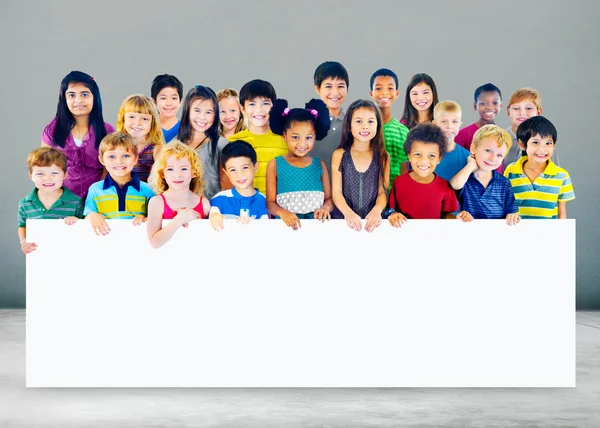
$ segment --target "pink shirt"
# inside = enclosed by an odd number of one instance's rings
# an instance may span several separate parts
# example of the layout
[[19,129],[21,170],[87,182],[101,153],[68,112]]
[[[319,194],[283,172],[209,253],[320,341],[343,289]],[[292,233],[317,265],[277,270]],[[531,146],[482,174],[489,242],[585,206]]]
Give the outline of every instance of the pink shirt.
[[[82,143],[79,147],[75,144],[72,134],[68,134],[64,147],[57,146],[53,144],[53,136],[57,120],[55,117],[46,127],[42,134],[42,142],[62,151],[66,155],[68,164],[67,169],[67,177],[63,185],[73,193],[85,200],[90,186],[94,183],[100,181],[102,175],[103,167],[98,158],[98,150],[95,146],[95,133],[91,125],[88,132],[83,138]],[[112,125],[105,123],[105,127],[107,134],[115,131]]]
[[455,138],[454,142],[461,146],[470,151],[470,148],[474,134],[476,133],[479,128],[476,123],[470,125],[461,129]]

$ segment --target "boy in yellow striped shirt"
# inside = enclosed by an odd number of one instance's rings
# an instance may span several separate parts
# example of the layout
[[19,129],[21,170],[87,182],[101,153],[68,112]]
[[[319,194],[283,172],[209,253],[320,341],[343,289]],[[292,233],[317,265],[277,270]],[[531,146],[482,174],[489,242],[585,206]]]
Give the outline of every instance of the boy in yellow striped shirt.
[[519,210],[518,214],[524,219],[536,219],[540,218],[553,219],[567,219],[566,202],[573,200],[575,196],[569,173],[564,169],[558,166],[551,160],[557,139],[557,131],[553,124],[547,119],[542,116],[534,116],[521,123],[517,129],[516,134],[520,148],[527,153],[517,161],[509,165],[503,173],[510,180]]

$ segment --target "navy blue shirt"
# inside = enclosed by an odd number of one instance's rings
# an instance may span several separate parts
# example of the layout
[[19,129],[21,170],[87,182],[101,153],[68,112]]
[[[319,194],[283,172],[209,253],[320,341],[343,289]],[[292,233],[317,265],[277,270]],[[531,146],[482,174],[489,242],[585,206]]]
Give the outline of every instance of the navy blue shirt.
[[472,172],[460,193],[459,199],[462,209],[470,213],[474,219],[503,219],[509,214],[518,213],[518,208],[510,181],[505,177],[496,171],[492,171],[492,177],[486,188],[479,182]]

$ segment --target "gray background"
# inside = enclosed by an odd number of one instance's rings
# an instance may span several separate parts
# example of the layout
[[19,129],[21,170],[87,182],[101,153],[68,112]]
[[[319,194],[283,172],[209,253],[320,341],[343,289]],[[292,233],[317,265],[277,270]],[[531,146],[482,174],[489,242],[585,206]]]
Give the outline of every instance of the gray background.
[[[127,95],[140,92],[149,94],[151,81],[157,74],[168,73],[180,77],[185,91],[198,82],[216,90],[226,87],[240,88],[246,81],[259,77],[271,81],[280,96],[296,106],[314,96],[312,78],[315,67],[324,60],[341,61],[350,73],[350,86],[346,106],[354,99],[368,97],[368,80],[372,71],[383,66],[395,70],[400,80],[401,95],[394,107],[395,117],[401,116],[406,83],[413,74],[424,71],[435,79],[440,99],[454,99],[464,108],[463,121],[465,126],[478,119],[472,108],[473,89],[489,80],[501,88],[505,104],[513,90],[530,85],[542,93],[544,114],[559,128],[558,150],[562,165],[571,173],[577,199],[568,204],[568,217],[577,219],[577,308],[600,308],[600,272],[597,261],[600,238],[597,191],[598,174],[596,110],[600,96],[596,80],[599,67],[599,3],[591,1],[495,1],[362,2],[352,1],[253,2],[241,1],[169,1],[148,0],[113,2],[62,1],[52,2],[3,1],[0,5],[0,35],[3,63],[0,71],[3,101],[0,110],[4,132],[1,183],[4,200],[0,213],[1,264],[0,269],[0,307],[25,307],[25,258],[20,251],[16,231],[16,209],[18,200],[31,190],[25,163],[28,152],[39,145],[42,130],[55,114],[60,80],[71,70],[82,70],[94,76],[100,87],[106,121],[115,125],[118,106]],[[490,257],[499,278],[510,280],[511,263],[527,263],[529,251],[547,251],[548,264],[531,269],[552,269],[553,264],[561,262],[561,248],[539,248],[535,242],[515,242],[513,254],[494,254],[494,237],[481,237],[489,241]],[[66,261],[54,274],[73,274],[78,270]],[[510,123],[504,108],[496,122],[506,128]],[[463,265],[457,271],[468,272],[468,254]]]

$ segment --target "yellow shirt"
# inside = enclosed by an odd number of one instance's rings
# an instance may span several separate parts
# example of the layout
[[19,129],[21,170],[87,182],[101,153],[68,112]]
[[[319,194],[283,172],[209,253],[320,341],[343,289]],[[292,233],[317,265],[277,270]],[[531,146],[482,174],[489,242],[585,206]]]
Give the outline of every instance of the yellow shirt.
[[266,171],[268,163],[277,156],[282,156],[288,153],[287,145],[284,139],[279,135],[275,134],[271,131],[265,134],[252,134],[249,130],[245,130],[231,136],[228,140],[231,142],[238,140],[242,140],[250,143],[257,153],[258,169],[257,173],[255,174],[254,185],[260,192],[266,195]]

